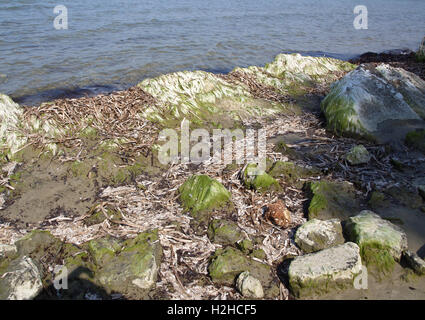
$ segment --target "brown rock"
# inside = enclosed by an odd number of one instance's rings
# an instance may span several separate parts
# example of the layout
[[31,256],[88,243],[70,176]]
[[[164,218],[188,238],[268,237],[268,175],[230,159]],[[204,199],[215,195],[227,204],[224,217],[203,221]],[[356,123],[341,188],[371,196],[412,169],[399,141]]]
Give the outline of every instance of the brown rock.
[[292,221],[290,213],[286,206],[282,200],[278,200],[274,203],[269,205],[268,208],[267,212],[265,214],[265,218],[278,225],[284,228],[288,228]]

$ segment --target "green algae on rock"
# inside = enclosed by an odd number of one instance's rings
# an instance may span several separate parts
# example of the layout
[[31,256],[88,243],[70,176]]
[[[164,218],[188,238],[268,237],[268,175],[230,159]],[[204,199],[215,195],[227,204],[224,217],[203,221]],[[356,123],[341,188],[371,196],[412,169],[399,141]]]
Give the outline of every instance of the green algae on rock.
[[260,170],[256,164],[248,164],[243,172],[242,177],[243,182],[246,187],[252,189],[256,190],[260,192],[273,191],[278,191],[280,188],[278,181],[271,176],[265,172]]
[[350,149],[350,151],[346,154],[345,159],[352,165],[366,164],[370,161],[371,157],[371,156],[366,148],[362,145],[357,145]]
[[354,217],[349,218],[344,228],[344,230],[348,238],[359,245],[362,258],[366,265],[376,267],[379,272],[384,274],[392,271],[394,261],[400,261],[402,254],[408,247],[406,233],[397,226],[388,221],[383,219],[372,211],[364,210]]
[[[332,85],[330,92],[322,102],[321,108],[327,120],[328,129],[340,135],[359,136],[372,140],[386,142],[396,139],[395,133],[408,127],[402,125],[408,120],[410,125],[423,126],[423,122],[425,110],[423,103],[425,99],[425,82],[415,75],[401,69],[391,67],[387,65],[382,64],[376,67],[369,65],[362,65]],[[391,121],[399,121],[395,131]],[[397,83],[405,83],[398,86]],[[387,129],[392,127],[392,131]]]
[[221,183],[214,179],[213,179],[206,175],[193,175],[179,188],[180,200],[184,209],[194,214],[202,211],[206,211],[222,207],[231,201],[231,194]]
[[314,176],[320,175],[320,171],[316,169],[312,168],[311,169],[300,166],[292,162],[276,161],[271,168],[268,173],[268,174],[274,178],[282,178],[288,184],[301,189],[305,182],[300,179],[305,179]]
[[332,290],[340,290],[352,288],[354,279],[362,270],[362,264],[360,254],[360,250],[357,244],[350,242],[341,245],[305,255],[297,257],[290,263],[288,273],[290,291],[298,298],[308,298],[330,292]]
[[308,186],[308,190],[311,194],[312,198],[308,207],[308,220],[315,219],[326,220],[336,218],[343,220],[355,214],[359,211],[359,207],[355,197],[355,191],[352,185],[347,182],[317,181],[319,182],[310,182]]
[[322,221],[322,220],[313,219],[308,221],[298,228],[295,235],[295,241],[297,244],[304,252],[309,253],[318,251],[344,243],[344,239],[342,231],[341,223],[338,219],[334,219]]
[[[95,273],[96,277],[109,293],[113,292],[130,293],[136,294],[140,298],[145,296],[148,291],[152,288],[156,281],[159,268],[162,256],[162,248],[159,242],[157,230],[143,232],[135,238],[123,242],[121,249],[109,257],[106,264],[97,266],[98,268]],[[116,248],[113,242],[111,252]]]
[[270,266],[266,264],[253,260],[237,249],[230,247],[225,247],[227,248],[217,250],[214,254],[208,269],[211,278],[216,284],[234,285],[237,276],[243,272],[247,271],[254,277],[259,280],[264,288],[269,288],[273,280]]
[[236,223],[232,221],[220,219],[216,219],[211,221],[208,227],[208,237],[212,242],[219,243],[225,245],[232,245],[244,238],[242,231]]

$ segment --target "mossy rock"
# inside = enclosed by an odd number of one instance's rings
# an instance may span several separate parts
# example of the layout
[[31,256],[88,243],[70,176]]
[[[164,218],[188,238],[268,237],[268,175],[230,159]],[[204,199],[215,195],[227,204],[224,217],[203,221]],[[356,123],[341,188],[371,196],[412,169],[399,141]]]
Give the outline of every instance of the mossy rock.
[[416,190],[409,190],[408,188],[398,187],[391,187],[384,192],[391,197],[404,206],[414,209],[418,209],[419,208],[423,205],[423,201],[422,197],[418,194]]
[[107,263],[120,251],[123,245],[121,240],[109,236],[105,237],[92,240],[87,243],[88,250],[97,266],[101,266]]
[[256,164],[248,164],[243,172],[243,182],[246,187],[263,193],[269,191],[280,191],[280,186],[277,180],[265,172],[259,170]]
[[311,200],[308,207],[308,220],[314,219],[325,220],[336,218],[340,219],[342,221],[360,211],[360,208],[355,196],[355,189],[347,182],[339,183],[341,182],[319,181],[317,182],[310,182],[308,188],[308,192],[311,196]]
[[113,241],[109,246],[105,255],[109,256],[106,264],[101,265],[97,265],[97,269],[95,274],[96,278],[102,285],[108,293],[117,292],[125,294],[130,294],[136,298],[143,299],[154,285],[157,279],[157,275],[162,257],[162,248],[159,242],[157,230],[140,233],[136,238],[122,242],[122,248],[118,251],[114,251],[118,245]]
[[214,219],[216,220],[211,221],[208,227],[208,237],[212,242],[219,243],[225,245],[230,245],[234,244],[244,238],[242,231],[236,223],[232,221],[219,219]]
[[251,252],[250,256],[261,260],[264,260],[267,256],[264,250],[262,249],[255,249]]
[[238,247],[243,253],[248,254],[254,249],[252,241],[248,239],[246,239],[239,241],[237,244]]
[[400,261],[402,254],[407,248],[407,237],[403,230],[397,226],[379,216],[371,211],[365,210],[356,216],[350,218],[345,225],[345,232],[348,238],[359,245],[362,258],[364,263],[369,266],[374,267],[379,273],[384,274],[390,273],[396,261]]
[[189,211],[193,217],[203,219],[204,214],[214,209],[224,208],[229,209],[229,204],[231,204],[231,194],[221,183],[214,179],[213,179],[206,175],[192,175],[179,189],[179,199],[185,211]]
[[42,260],[44,260],[50,257],[55,258],[60,254],[63,248],[64,243],[59,239],[53,236],[49,231],[39,230],[34,230],[26,235],[15,243],[19,256],[27,256],[33,259],[36,263]]
[[227,248],[217,250],[214,254],[208,268],[209,274],[214,283],[231,286],[235,284],[236,278],[243,272],[248,271],[251,275],[259,280],[265,290],[267,296],[267,292],[272,291],[273,286],[275,285],[273,281],[274,279],[271,271],[271,267],[266,264],[251,259],[239,250],[232,247],[225,247]]
[[370,196],[370,198],[368,202],[368,205],[373,209],[387,207],[391,204],[390,203],[386,198],[385,194],[381,192],[375,191],[373,191]]
[[405,140],[405,144],[410,147],[418,150],[422,152],[423,153],[425,153],[425,130],[417,130],[415,131],[409,132],[406,136]]
[[371,156],[367,149],[362,145],[358,145],[354,147],[345,155],[345,159],[352,165],[356,165],[365,164],[369,162],[371,158]]
[[320,171],[317,169],[310,169],[296,165],[295,163],[291,162],[276,161],[268,173],[268,174],[274,178],[283,178],[284,181],[290,185],[297,188],[302,188],[305,183],[299,179],[305,179],[316,175],[320,175]]

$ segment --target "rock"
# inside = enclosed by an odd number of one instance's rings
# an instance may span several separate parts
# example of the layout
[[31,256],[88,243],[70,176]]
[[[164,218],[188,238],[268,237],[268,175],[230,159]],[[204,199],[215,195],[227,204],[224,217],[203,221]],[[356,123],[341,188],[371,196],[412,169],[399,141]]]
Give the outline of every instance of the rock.
[[274,178],[281,178],[289,185],[298,188],[302,188],[304,182],[300,180],[314,176],[320,175],[320,171],[316,169],[310,169],[303,167],[297,165],[292,162],[276,161],[273,165],[268,174]]
[[250,256],[261,260],[265,260],[267,256],[264,250],[262,249],[255,249],[251,252]]
[[223,207],[231,201],[231,194],[221,183],[205,175],[193,175],[179,188],[180,200],[185,210],[195,214],[202,211]]
[[292,221],[291,214],[282,200],[277,200],[275,203],[268,205],[268,208],[265,214],[265,218],[269,220],[277,225],[287,229],[290,225]]
[[[0,150],[6,150],[5,154],[9,154],[9,156],[14,153],[18,150],[26,143],[27,139],[23,135],[19,133],[19,128],[21,124],[21,120],[23,113],[23,109],[8,96],[0,93]],[[2,158],[2,154],[0,151],[0,159]]]
[[248,254],[253,251],[253,244],[251,240],[245,239],[246,240],[242,240],[237,243],[238,247],[243,253]]
[[425,153],[425,130],[417,130],[407,133],[405,140],[405,144],[410,147],[418,150],[422,152],[423,153]]
[[372,211],[364,210],[357,215],[348,219],[345,226],[345,232],[349,240],[358,244],[361,249],[362,259],[368,265],[373,265],[377,266],[379,271],[385,272],[391,270],[393,265],[393,259],[400,261],[402,254],[408,247],[406,234],[397,226],[388,221],[383,219]]
[[389,206],[390,204],[390,202],[386,200],[385,194],[381,192],[375,191],[373,191],[368,202],[369,206],[373,209],[375,209]]
[[314,219],[327,220],[335,218],[339,219],[342,221],[358,212],[360,208],[355,198],[355,190],[352,185],[347,182],[341,182],[343,183],[321,180],[323,181],[313,182],[309,183],[309,190],[311,194],[311,200],[308,209],[308,220]]
[[214,219],[209,225],[207,233],[209,239],[213,242],[225,245],[230,245],[234,244],[244,238],[242,231],[236,223],[232,221],[225,220],[219,219]]
[[425,261],[418,256],[417,254],[407,250],[403,252],[403,257],[404,259],[407,263],[410,268],[414,270],[417,274],[421,275],[425,275]]
[[400,204],[409,208],[415,209],[420,208],[423,204],[423,200],[416,190],[412,188],[402,187],[393,186],[385,190],[386,194],[393,198],[392,201],[396,200]]
[[326,117],[328,128],[336,133],[351,136],[359,136],[383,143],[402,140],[407,131],[412,128],[423,128],[425,124],[425,82],[414,74],[401,69],[382,64],[375,67],[371,64],[363,64],[332,85],[330,92],[322,102],[321,107]]
[[210,264],[208,268],[209,274],[214,283],[228,285],[233,285],[237,276],[243,272],[247,271],[261,282],[263,286],[269,286],[272,279],[271,268],[267,265],[254,260],[248,257],[240,251],[231,247],[227,247],[224,249],[218,249],[213,256]]
[[236,287],[241,294],[245,297],[249,298],[260,299],[264,297],[264,294],[262,286],[260,281],[257,279],[253,277],[246,271],[247,272],[242,272],[239,276],[236,281]]
[[371,157],[371,156],[367,150],[363,145],[358,145],[353,147],[345,157],[348,162],[352,165],[366,164],[370,161]]
[[60,240],[53,236],[49,231],[37,230],[33,230],[22,238],[18,240],[15,244],[17,248],[19,256],[27,256],[36,261],[40,261],[44,257],[47,255],[57,256],[60,251],[63,244]]
[[340,221],[338,219],[334,219],[322,221],[323,220],[312,219],[305,223],[300,227],[298,229],[295,235],[295,241],[297,244],[304,252],[309,253],[318,251],[332,247],[338,245],[343,244],[345,240],[342,233],[342,229]]
[[17,249],[15,245],[0,244],[0,259],[13,255],[17,253]]
[[110,260],[120,251],[123,245],[122,241],[119,240],[110,236],[105,237],[92,240],[87,243],[88,251],[92,255],[93,260],[96,264],[101,266],[106,264]]
[[[103,265],[98,265],[99,269],[95,271],[96,277],[109,293],[113,291],[123,293],[131,293],[135,294],[139,297],[144,297],[156,282],[159,268],[162,256],[162,249],[158,239],[157,230],[140,233],[135,239],[131,239],[123,242],[121,250],[117,250],[114,255],[107,258],[107,263]],[[116,244],[112,244],[109,248],[114,248]]]
[[242,180],[244,184],[247,188],[256,190],[260,192],[273,191],[278,191],[280,188],[279,183],[275,179],[265,172],[262,172],[258,169],[256,164],[248,164],[243,172]]
[[289,286],[293,294],[299,298],[304,298],[325,293],[335,289],[343,289],[352,288],[354,279],[362,271],[362,265],[359,248],[355,243],[347,242],[347,243],[334,247],[323,250],[318,252],[296,257],[290,264],[288,272],[289,280]]
[[8,266],[2,276],[0,274],[0,299],[17,300],[28,300],[33,299],[42,291],[43,287],[39,270],[31,258],[25,256],[12,261]]

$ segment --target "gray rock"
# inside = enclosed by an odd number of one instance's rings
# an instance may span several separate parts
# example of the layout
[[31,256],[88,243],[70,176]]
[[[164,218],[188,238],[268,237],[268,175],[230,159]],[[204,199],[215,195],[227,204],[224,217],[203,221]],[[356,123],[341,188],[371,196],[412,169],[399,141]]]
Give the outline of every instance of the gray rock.
[[6,257],[17,253],[17,249],[15,245],[0,244],[0,259],[4,257]]
[[409,267],[413,269],[417,274],[421,275],[425,275],[425,261],[418,256],[417,254],[407,250],[403,252],[403,256]]
[[339,134],[360,136],[380,142],[402,141],[407,132],[417,128],[424,128],[425,122],[425,81],[414,74],[399,68],[394,68],[388,65],[382,64],[375,66],[368,63],[360,66],[332,85],[331,91],[323,101],[321,107],[326,117],[328,128]]
[[250,275],[248,271],[247,271],[240,274],[236,281],[236,287],[241,294],[245,297],[249,298],[253,298],[260,299],[264,297],[264,294],[262,286],[260,281],[252,276]]
[[295,235],[295,241],[297,244],[304,252],[309,253],[318,251],[344,243],[344,238],[342,232],[341,222],[337,219],[325,220],[312,219],[307,222],[300,227],[298,229]]
[[356,146],[355,146],[348,152],[346,156],[346,160],[352,165],[354,165],[365,164],[369,162],[371,158],[371,156],[366,148],[362,145],[358,145]]
[[408,247],[407,242],[407,237],[405,233],[402,229],[388,221],[383,219],[378,215],[371,211],[367,210],[363,210],[356,216],[349,218],[345,226],[345,231],[350,241],[357,243],[363,250],[365,252],[367,248],[375,248],[379,247],[380,252],[387,250],[395,260],[400,261],[401,256],[403,251],[407,250]]
[[12,261],[7,268],[5,273],[0,278],[0,299],[17,300],[29,300],[35,298],[40,293],[43,288],[40,273],[37,267],[34,263],[31,258],[24,256],[23,257]]
[[209,238],[212,242],[219,243],[225,245],[231,245],[243,239],[244,236],[240,227],[235,222],[227,220],[221,219],[215,219],[209,224],[207,233]]
[[309,297],[326,293],[333,290],[352,288],[355,277],[362,271],[362,265],[359,248],[355,243],[347,242],[347,243],[334,247],[323,250],[318,252],[296,257],[290,264],[288,272],[289,280],[289,285],[292,292],[296,297],[301,298]]

